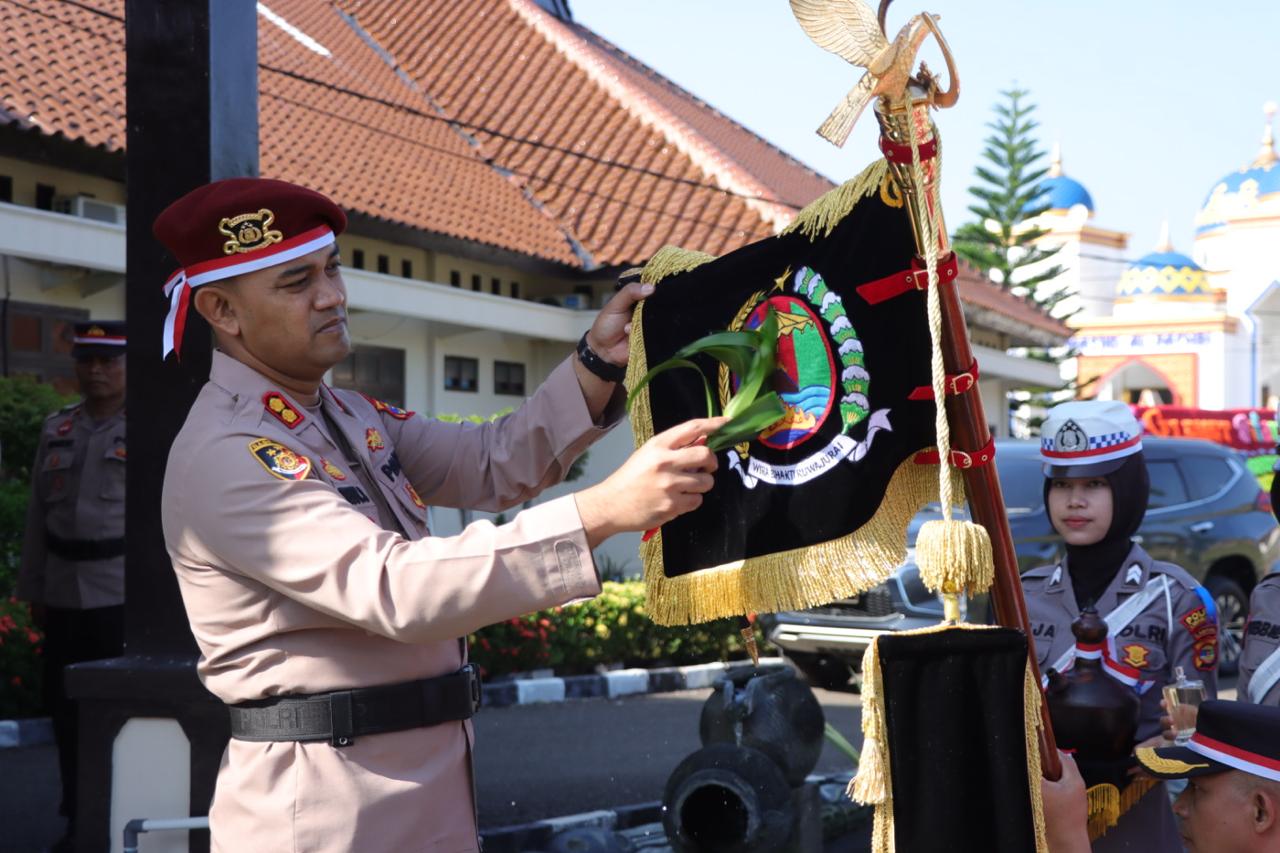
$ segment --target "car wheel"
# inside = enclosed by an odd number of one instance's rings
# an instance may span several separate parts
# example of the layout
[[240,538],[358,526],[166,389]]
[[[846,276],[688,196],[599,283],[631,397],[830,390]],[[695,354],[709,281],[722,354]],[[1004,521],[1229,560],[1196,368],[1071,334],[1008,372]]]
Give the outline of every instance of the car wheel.
[[842,690],[848,687],[852,671],[851,667],[843,661],[823,655],[796,652],[787,654],[787,658],[811,686],[829,690]]
[[1241,653],[1249,605],[1248,597],[1238,583],[1226,577],[1211,574],[1205,581],[1205,586],[1213,596],[1219,623],[1219,675],[1232,676],[1238,672],[1239,658]]

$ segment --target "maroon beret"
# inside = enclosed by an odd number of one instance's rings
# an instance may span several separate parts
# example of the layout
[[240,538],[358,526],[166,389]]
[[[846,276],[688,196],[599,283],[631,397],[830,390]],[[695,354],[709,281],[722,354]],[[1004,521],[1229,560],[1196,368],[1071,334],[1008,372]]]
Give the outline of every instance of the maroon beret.
[[283,181],[259,178],[234,178],[203,185],[170,204],[153,223],[153,235],[175,256],[181,266],[165,284],[165,294],[170,300],[170,311],[166,321],[164,355],[180,349],[191,290],[201,285],[282,264],[332,244],[346,226],[346,215],[333,201],[318,192]]

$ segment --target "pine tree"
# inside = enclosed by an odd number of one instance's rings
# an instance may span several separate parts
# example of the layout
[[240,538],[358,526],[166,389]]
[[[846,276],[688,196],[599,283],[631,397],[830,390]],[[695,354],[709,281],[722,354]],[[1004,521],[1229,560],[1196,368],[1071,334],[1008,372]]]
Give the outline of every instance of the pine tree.
[[974,170],[979,182],[968,190],[975,201],[968,208],[978,221],[961,225],[953,239],[955,251],[998,283],[1018,294],[1028,296],[1046,311],[1051,311],[1067,294],[1060,289],[1043,286],[1063,272],[1062,266],[1042,264],[1057,252],[1057,248],[1043,248],[1034,244],[1046,231],[1022,224],[1044,212],[1048,207],[1040,182],[1049,169],[1038,165],[1046,153],[1038,148],[1031,133],[1040,125],[1032,117],[1036,106],[1026,101],[1029,92],[1015,87],[1000,94],[1006,101],[995,105],[996,118],[986,125],[993,132],[984,141],[983,160]]

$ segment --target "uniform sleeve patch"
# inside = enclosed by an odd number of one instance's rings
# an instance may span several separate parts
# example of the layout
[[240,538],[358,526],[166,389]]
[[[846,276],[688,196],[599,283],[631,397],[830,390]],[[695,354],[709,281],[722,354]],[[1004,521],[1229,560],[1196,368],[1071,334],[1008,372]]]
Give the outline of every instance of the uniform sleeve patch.
[[1194,666],[1199,670],[1209,670],[1214,668],[1218,659],[1218,647],[1216,633],[1213,637],[1206,638],[1195,643],[1193,651]]
[[1210,618],[1204,604],[1193,609],[1181,617],[1180,621],[1189,633],[1197,637],[1207,629],[1212,629],[1214,624]]
[[1199,670],[1212,670],[1218,663],[1218,629],[1216,621],[1206,605],[1201,604],[1181,617],[1180,622],[1193,638],[1193,665]]
[[265,410],[290,429],[294,429],[305,420],[305,416],[290,404],[280,393],[272,391],[264,394],[263,401]]
[[307,457],[296,453],[285,446],[268,438],[260,438],[251,442],[248,446],[251,453],[271,475],[283,480],[303,480],[311,470],[311,462]]
[[398,420],[406,420],[412,417],[415,413],[411,411],[405,410],[366,395],[362,395],[375,409],[380,414],[384,413]]

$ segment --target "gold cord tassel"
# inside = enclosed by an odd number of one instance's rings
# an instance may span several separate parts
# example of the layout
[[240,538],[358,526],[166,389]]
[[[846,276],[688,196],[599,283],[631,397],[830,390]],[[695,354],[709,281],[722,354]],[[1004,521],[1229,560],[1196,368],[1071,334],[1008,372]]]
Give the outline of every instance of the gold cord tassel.
[[942,353],[942,312],[939,293],[937,224],[930,212],[936,208],[925,198],[931,190],[926,181],[921,161],[915,119],[908,120],[912,153],[912,180],[916,197],[923,202],[918,206],[922,213],[920,227],[928,278],[927,297],[928,320],[932,344],[931,372],[933,394],[935,402],[935,428],[939,458],[939,494],[943,519],[923,524],[917,538],[916,560],[924,582],[931,590],[945,594],[946,621],[959,622],[958,596],[963,590],[971,594],[987,590],[994,581],[994,560],[989,535],[983,527],[972,522],[952,519],[952,490],[950,432],[946,409],[946,373]]
[[1032,814],[1035,831],[1037,853],[1049,853],[1041,785],[1041,760],[1039,735],[1043,722],[1040,712],[1041,690],[1038,680],[1033,673],[1029,659],[1025,668],[1024,685],[1024,725],[1027,768]]

